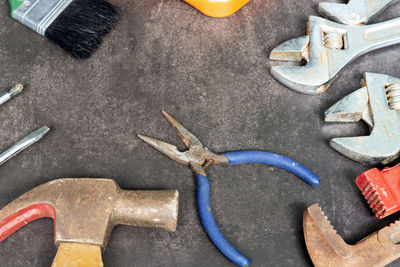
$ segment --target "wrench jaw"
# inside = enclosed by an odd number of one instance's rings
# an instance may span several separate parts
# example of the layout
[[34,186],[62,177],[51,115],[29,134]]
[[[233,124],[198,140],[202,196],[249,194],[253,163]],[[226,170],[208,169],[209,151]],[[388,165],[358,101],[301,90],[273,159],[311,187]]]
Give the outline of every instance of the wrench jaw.
[[300,62],[304,60],[308,62],[310,57],[309,54],[309,36],[305,35],[300,37],[289,40],[283,43],[274,49],[272,51],[270,55],[270,60],[283,61],[287,61]]
[[[330,78],[329,76],[328,53],[324,53],[319,50],[325,50],[325,48],[318,44],[322,43],[321,34],[321,30],[319,26],[319,18],[310,16],[308,23],[310,31],[309,35],[298,37],[287,41],[276,47],[270,54],[270,60],[283,61],[300,62],[305,61],[307,65],[301,66],[271,66],[270,71],[271,75],[280,82],[291,89],[306,94],[315,94],[323,92],[328,88]],[[316,52],[311,55],[310,51]]]
[[346,32],[349,30],[345,25],[341,25],[319,17],[310,16],[308,20],[308,35],[300,37],[284,42],[273,50],[270,55],[270,60],[289,61],[297,62],[306,61],[305,66],[272,66],[270,69],[271,75],[280,82],[291,89],[306,94],[316,94],[324,92],[334,80],[339,72],[348,62],[352,58],[352,53],[343,53],[346,48],[345,39]]
[[[392,144],[396,144],[396,140],[390,140],[390,138],[371,136],[362,136],[358,137],[353,137],[335,138],[330,141],[330,146],[345,156],[355,161],[365,164],[377,164],[381,163],[386,164],[391,162],[397,158],[400,152],[400,148],[395,146]],[[386,139],[388,141],[383,141]]]
[[329,76],[327,71],[322,71],[322,68],[316,68],[313,64],[307,65],[305,66],[277,66],[271,67],[270,73],[273,77],[284,85],[293,90],[306,94],[316,94],[324,92],[329,86]]
[[319,3],[318,9],[320,13],[327,18],[344,24],[350,25],[354,25],[367,24],[371,19],[377,15],[384,9],[391,4],[399,0],[349,0],[348,4],[344,4],[323,2]]
[[353,5],[352,6],[351,1],[347,4],[334,3],[324,2],[319,3],[318,8],[319,13],[325,17],[331,20],[341,23],[351,25],[355,25],[366,24],[369,18],[368,18],[364,8],[360,7],[356,10],[352,9]]
[[[354,255],[354,252],[352,246],[348,245],[337,233],[317,203],[305,209],[303,216],[303,222],[304,236],[308,252],[315,267],[340,266],[356,266],[357,259]],[[364,266],[363,264],[358,266]]]
[[310,40],[309,35],[307,35],[286,41],[271,51],[270,58],[272,60],[297,62],[306,61],[306,66],[272,66],[270,72],[273,77],[286,86],[296,91],[307,94],[316,94],[325,91],[328,86],[329,78],[329,71],[328,60],[323,58],[325,54],[320,54],[321,58],[310,58]]
[[346,96],[335,104],[325,112],[325,122],[357,122],[363,120],[372,127],[373,125],[372,119],[368,107],[368,103],[369,99],[367,89],[366,87],[363,87]]
[[332,266],[351,267],[370,266],[381,267],[385,266],[394,261],[400,257],[400,248],[398,244],[398,236],[400,232],[400,222],[398,221],[390,225],[375,232],[353,245],[348,245],[337,233],[321,209],[318,204],[314,204],[305,210],[303,217],[303,227],[305,240],[308,252],[315,267],[334,267]]
[[365,121],[370,127],[372,133],[368,136],[335,138],[330,141],[330,145],[337,151],[350,158],[361,163],[368,164],[376,164],[380,163],[385,164],[389,163],[396,159],[400,153],[400,115],[399,111],[391,109],[389,105],[387,85],[400,84],[400,80],[396,78],[381,74],[370,73],[366,73],[363,80],[364,87],[355,91],[342,99],[325,112],[325,121],[333,122],[355,122],[361,120]]

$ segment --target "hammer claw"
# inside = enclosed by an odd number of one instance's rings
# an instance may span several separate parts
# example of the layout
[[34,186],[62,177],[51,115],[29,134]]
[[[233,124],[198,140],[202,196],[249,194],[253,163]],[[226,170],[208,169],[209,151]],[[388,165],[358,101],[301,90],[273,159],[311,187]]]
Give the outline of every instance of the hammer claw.
[[46,203],[39,203],[37,204],[33,204],[19,210],[13,214],[12,214],[0,221],[0,242],[4,240],[13,233],[27,224],[35,220],[46,217],[50,218],[55,219],[55,212],[54,208],[50,205]]

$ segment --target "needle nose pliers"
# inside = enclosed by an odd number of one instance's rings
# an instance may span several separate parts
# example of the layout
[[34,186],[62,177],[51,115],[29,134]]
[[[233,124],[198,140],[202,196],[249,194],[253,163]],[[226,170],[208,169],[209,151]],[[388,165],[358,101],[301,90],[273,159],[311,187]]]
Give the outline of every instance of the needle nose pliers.
[[219,250],[230,260],[234,263],[240,266],[249,266],[250,261],[232,246],[224,237],[217,226],[211,210],[210,199],[210,185],[206,174],[205,169],[210,163],[221,164],[227,164],[231,165],[247,163],[260,163],[275,166],[286,170],[298,176],[308,183],[314,186],[319,185],[319,179],[314,173],[299,163],[285,156],[265,151],[240,151],[217,154],[212,152],[202,145],[198,139],[167,113],[163,110],[164,115],[189,150],[182,152],[178,151],[176,146],[142,135],[138,135],[142,140],[172,159],[182,164],[189,166],[196,175],[197,189],[197,204],[200,217],[203,226],[209,237]]

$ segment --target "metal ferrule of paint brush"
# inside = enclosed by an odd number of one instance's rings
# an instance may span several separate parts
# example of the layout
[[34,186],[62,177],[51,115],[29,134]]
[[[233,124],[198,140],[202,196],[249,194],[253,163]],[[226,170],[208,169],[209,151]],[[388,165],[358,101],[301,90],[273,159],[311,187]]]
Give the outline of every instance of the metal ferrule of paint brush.
[[18,6],[13,13],[13,18],[35,31],[41,35],[44,36],[47,29],[72,1],[73,0],[25,0],[22,4]]
[[16,95],[22,92],[23,88],[23,85],[21,84],[17,84],[9,90],[0,94],[0,105],[2,105],[3,104]]
[[0,165],[4,164],[7,161],[28,147],[40,140],[50,129],[49,127],[45,126],[43,127],[38,129],[27,136],[21,140],[13,146],[4,152],[0,154]]

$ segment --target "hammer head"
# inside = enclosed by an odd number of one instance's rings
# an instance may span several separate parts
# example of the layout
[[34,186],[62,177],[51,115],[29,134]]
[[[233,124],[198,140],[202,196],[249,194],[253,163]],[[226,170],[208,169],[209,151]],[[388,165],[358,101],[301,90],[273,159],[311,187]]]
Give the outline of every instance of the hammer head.
[[118,224],[159,228],[171,231],[175,231],[177,223],[178,205],[178,190],[163,190],[145,191],[123,190],[112,180],[108,179],[66,178],[48,182],[26,193],[10,203],[0,211],[0,242],[6,238],[21,227],[34,220],[44,217],[54,218],[55,230],[55,241],[57,245],[61,242],[87,243],[105,248],[110,233],[113,227]]

